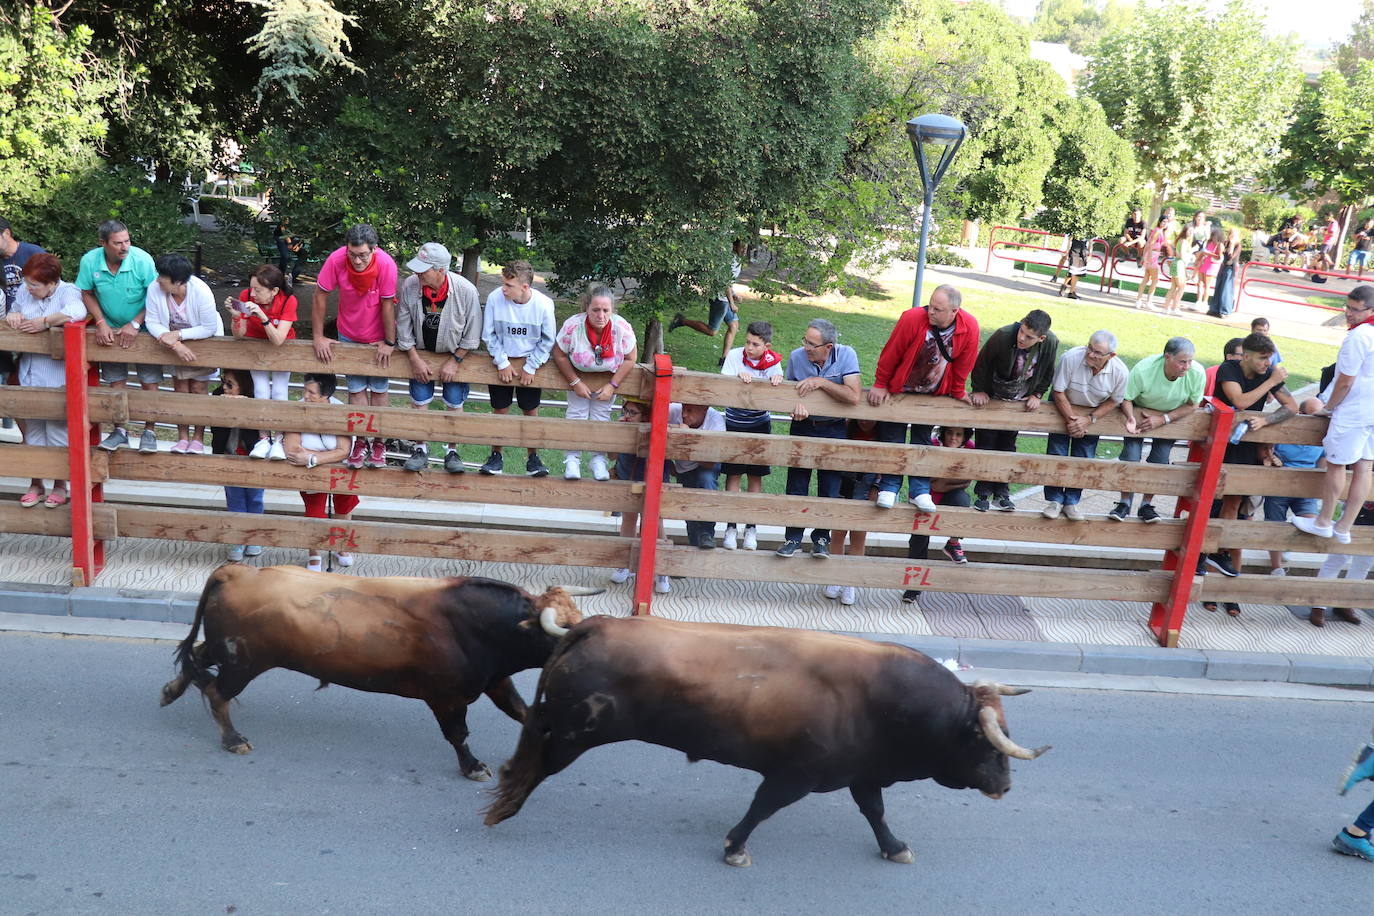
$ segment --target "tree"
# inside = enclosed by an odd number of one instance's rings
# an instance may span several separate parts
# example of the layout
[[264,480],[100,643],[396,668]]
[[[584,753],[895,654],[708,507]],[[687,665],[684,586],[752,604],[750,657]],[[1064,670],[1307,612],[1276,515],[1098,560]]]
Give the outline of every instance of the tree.
[[1107,0],[1104,6],[1096,0],[1040,0],[1032,24],[1032,37],[1041,41],[1067,44],[1074,51],[1082,54],[1107,33],[1127,26],[1133,18],[1133,8],[1120,0]]
[[1210,15],[1193,4],[1170,0],[1162,5],[1141,7],[1134,25],[1108,33],[1090,54],[1084,92],[1101,104],[1112,127],[1133,144],[1142,176],[1154,186],[1154,213],[1166,194],[1194,186],[1221,187],[1260,171],[1273,156],[1289,119],[1301,81],[1292,41],[1266,38],[1262,18],[1245,0],[1233,0],[1218,14]]
[[1361,61],[1374,59],[1374,0],[1362,0],[1362,11],[1352,27],[1351,32],[1346,41],[1338,43],[1333,47],[1334,66],[1342,75],[1348,78],[1354,77]]
[[1054,163],[1044,181],[1044,210],[1037,218],[1038,224],[1046,230],[1079,238],[1112,237],[1120,225],[1136,188],[1134,164],[1129,143],[1118,136],[1108,127],[1098,104],[1088,99],[1065,99],[1057,105],[1056,123],[1060,133]]

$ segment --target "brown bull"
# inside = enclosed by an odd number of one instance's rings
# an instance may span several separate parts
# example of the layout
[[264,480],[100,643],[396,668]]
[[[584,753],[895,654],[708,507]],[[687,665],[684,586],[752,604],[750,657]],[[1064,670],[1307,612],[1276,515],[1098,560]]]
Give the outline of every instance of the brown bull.
[[[312,572],[296,567],[258,568],[230,563],[212,573],[202,593],[190,634],[176,649],[181,673],[162,688],[161,705],[173,703],[193,681],[208,701],[226,750],[244,755],[253,748],[231,723],[227,706],[255,677],[273,668],[286,668],[320,679],[320,688],[333,683],[361,690],[424,700],[458,755],[461,773],[473,780],[490,779],[490,770],[468,750],[466,708],[484,693],[509,717],[523,723],[527,707],[510,680],[512,673],[543,665],[559,641],[560,628],[581,621],[581,614],[565,590],[555,587],[536,597],[508,583],[482,578],[369,578]],[[205,640],[195,644],[203,624]]]

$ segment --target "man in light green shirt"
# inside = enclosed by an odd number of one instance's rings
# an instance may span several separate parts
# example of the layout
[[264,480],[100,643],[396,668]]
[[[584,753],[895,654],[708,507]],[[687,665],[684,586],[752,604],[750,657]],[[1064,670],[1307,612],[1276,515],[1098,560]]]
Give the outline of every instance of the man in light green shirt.
[[[81,259],[75,284],[82,292],[82,298],[96,329],[96,343],[102,347],[118,346],[123,349],[131,348],[142,329],[147,289],[157,278],[154,261],[147,252],[131,245],[128,228],[119,220],[107,220],[97,229],[101,245],[89,251]],[[101,362],[100,368],[101,379],[114,388],[126,388],[129,363]],[[141,386],[144,390],[156,390],[163,379],[162,365],[141,365],[136,366]],[[117,426],[99,444],[100,448],[111,451],[128,444],[128,436],[123,427]],[[147,422],[140,438],[139,451],[145,453],[157,452],[153,423]]]
[[[1128,432],[1141,434],[1162,428],[1191,414],[1201,406],[1205,384],[1205,371],[1194,363],[1195,347],[1187,338],[1175,337],[1168,340],[1162,354],[1141,360],[1130,372],[1121,409],[1126,416]],[[1169,464],[1175,440],[1156,435],[1151,437],[1151,447],[1146,462],[1156,464]],[[1135,462],[1140,461],[1144,440],[1142,436],[1129,436],[1124,439],[1120,460]],[[1134,493],[1122,491],[1118,504],[1109,512],[1109,518],[1122,522],[1129,516]],[[1137,516],[1145,523],[1155,523],[1160,517],[1152,504],[1153,494],[1145,494]]]

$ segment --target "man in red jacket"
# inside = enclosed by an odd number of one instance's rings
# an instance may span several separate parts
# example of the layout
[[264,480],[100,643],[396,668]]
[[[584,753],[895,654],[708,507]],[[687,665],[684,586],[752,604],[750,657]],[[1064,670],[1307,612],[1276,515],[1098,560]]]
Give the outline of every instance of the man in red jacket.
[[[868,394],[868,403],[876,407],[886,402],[892,393],[910,393],[951,397],[967,403],[966,382],[976,360],[980,344],[979,325],[974,317],[961,309],[961,293],[946,283],[932,291],[927,308],[910,308],[897,322],[879,358],[874,383]],[[932,436],[932,425],[885,422],[878,423],[878,441],[893,443],[906,442],[927,446]],[[930,496],[930,478],[912,476],[909,480],[909,500],[919,511],[929,514],[937,510]],[[880,508],[893,508],[901,486],[901,474],[884,474],[879,478],[877,504]]]

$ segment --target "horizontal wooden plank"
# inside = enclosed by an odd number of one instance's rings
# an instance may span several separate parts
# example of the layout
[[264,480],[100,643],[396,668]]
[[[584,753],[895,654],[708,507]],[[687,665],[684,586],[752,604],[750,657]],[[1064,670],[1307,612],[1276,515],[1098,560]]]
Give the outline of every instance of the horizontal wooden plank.
[[[1320,445],[1330,422],[1326,417],[1297,416],[1275,426],[1266,426],[1245,435],[1242,441],[1268,443],[1286,443],[1302,445]],[[1236,414],[1234,421],[1237,424],[1261,415],[1253,411],[1241,411]]]
[[[1221,547],[1357,555],[1374,554],[1374,528],[1359,526],[1352,528],[1352,541],[1348,544],[1341,544],[1332,539],[1322,539],[1302,532],[1287,522],[1246,521],[1213,519],[1209,522],[1202,549],[1207,552],[1214,552]],[[1370,583],[1369,588],[1374,595],[1374,583]]]
[[1304,576],[1275,577],[1263,575],[1248,575],[1232,578],[1209,574],[1203,581],[1199,600],[1218,601],[1231,601],[1242,604],[1313,606],[1374,607],[1374,582],[1339,579],[1320,579]]
[[[813,392],[799,400],[790,382],[775,386],[756,383],[745,384],[733,377],[674,368],[672,400],[681,402],[763,409],[790,415],[795,405],[802,402],[812,414],[884,421],[1030,431],[1061,432],[1065,431],[1064,420],[1048,401],[1035,411],[1026,411],[1023,405],[996,401],[979,408],[949,398],[907,394],[894,395],[881,407],[871,407],[864,397],[857,406],[842,405],[823,393]],[[1197,413],[1168,426],[1170,435],[1182,440],[1204,440],[1207,435],[1211,417],[1203,413]],[[1102,418],[1093,428],[1094,434],[1125,435],[1124,415],[1117,411]]]
[[742,523],[756,518],[772,525],[787,525],[906,534],[917,533],[938,537],[953,536],[1003,541],[1168,549],[1180,546],[1186,522],[1171,519],[1148,525],[1133,518],[1121,524],[1103,519],[1076,522],[1061,518],[1049,521],[1036,512],[978,512],[972,509],[948,507],[933,515],[924,515],[905,503],[884,511],[867,501],[686,489],[673,485],[664,488],[660,511],[667,518]]
[[1228,495],[1233,494],[1248,495],[1321,497],[1325,471],[1290,468],[1274,468],[1245,465],[1225,465],[1217,495]]
[[14,386],[0,386],[0,416],[27,419],[64,419],[66,415],[65,388],[29,388]]
[[124,448],[109,457],[109,472],[114,479],[168,481],[214,485],[232,484],[238,486],[418,500],[531,506],[599,511],[639,511],[643,498],[634,492],[639,484],[619,481],[598,482],[588,479],[568,481],[554,475],[539,479],[513,475],[487,476],[474,472],[454,476],[438,468],[416,473],[395,468],[353,470],[338,464],[310,468],[298,467],[285,462],[257,460],[239,456],[197,456],[162,453],[147,456]]
[[116,523],[121,537],[196,541],[229,544],[254,543],[259,545],[443,558],[484,562],[518,562],[548,565],[622,567],[632,565],[633,539],[596,535],[545,534],[478,529],[409,525],[396,523],[297,518],[172,508],[119,506]]
[[66,479],[70,473],[70,464],[66,448],[51,446],[32,446],[6,443],[0,445],[0,466],[7,476],[52,479]]
[[818,468],[848,469],[936,477],[1012,481],[1024,484],[1059,484],[1094,489],[1178,495],[1190,492],[1197,474],[1196,466],[1175,466],[1012,453],[777,435],[770,436],[673,428],[668,431],[667,454],[670,458]]
[[1153,602],[1166,600],[1171,577],[1168,573],[1047,568],[997,563],[957,564],[946,561],[920,561],[880,557],[834,557],[821,563],[802,556],[786,559],[767,553],[716,550],[710,552],[684,546],[660,547],[656,554],[656,573],[689,577],[851,585],[867,587],[1024,596],[1079,598],[1088,595],[1104,600]]
[[[0,533],[45,535],[50,536],[71,537],[71,504],[55,509],[49,509],[44,506],[22,507],[15,501],[5,500],[0,502]],[[109,541],[117,536],[114,508],[98,503],[94,508],[93,515],[95,538]]]
[[[407,354],[394,353],[387,368],[375,366],[375,347],[335,342],[332,348],[333,358],[330,364],[319,363],[310,340],[293,340],[276,347],[266,341],[225,337],[187,342],[196,357],[189,365],[244,369],[287,370],[297,373],[333,371],[339,374],[383,375],[395,379],[410,379],[413,374]],[[148,334],[140,334],[132,348],[102,347],[96,344],[94,329],[87,329],[88,359],[93,362],[107,361],[167,365],[179,362],[173,354]],[[0,349],[26,352],[62,354],[62,331],[54,329],[50,336],[23,334],[0,324]],[[460,364],[458,381],[487,385],[500,383],[490,357],[479,351]],[[618,392],[623,396],[640,397],[653,392],[652,369],[642,364],[627,375]],[[551,361],[535,373],[538,386],[565,391],[566,381]],[[424,352],[419,354],[436,375],[448,355]],[[610,373],[583,374],[582,378],[604,384]]]
[[[428,441],[579,450],[594,442],[596,448],[613,452],[634,452],[640,443],[640,424],[469,412],[458,413],[442,409],[418,410],[405,407],[369,407],[241,398],[222,398],[157,391],[130,390],[124,394],[130,418],[169,424],[209,424],[249,429],[264,429],[390,437]],[[90,406],[93,421],[113,422],[123,408],[117,400],[93,398]]]

